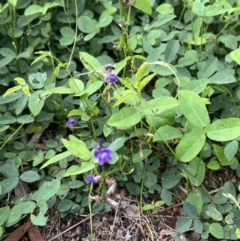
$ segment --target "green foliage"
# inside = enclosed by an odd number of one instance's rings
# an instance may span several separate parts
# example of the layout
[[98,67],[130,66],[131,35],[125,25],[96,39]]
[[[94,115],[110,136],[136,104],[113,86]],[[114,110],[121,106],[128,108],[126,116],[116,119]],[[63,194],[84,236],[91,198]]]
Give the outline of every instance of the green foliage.
[[[175,191],[181,184],[186,190],[185,197],[176,197],[183,202],[184,216],[177,220],[176,231],[183,233],[192,228],[201,235],[201,240],[208,240],[209,233],[217,239],[234,240],[239,239],[239,198],[236,191],[238,183],[226,182],[213,187],[211,176],[229,169],[240,177],[239,152],[240,122],[239,117],[240,90],[239,85],[240,62],[238,43],[238,23],[240,4],[238,0],[200,1],[163,1],[155,0],[117,1],[61,1],[9,0],[0,6],[0,137],[0,201],[0,237],[4,234],[5,228],[15,225],[25,214],[29,214],[33,223],[42,226],[47,224],[48,210],[55,208],[63,217],[70,212],[87,212],[92,210],[88,197],[97,193],[105,200],[105,182],[107,178],[114,178],[119,186],[127,189],[130,194],[139,197],[141,211],[155,210],[163,204],[170,206],[176,199]],[[109,148],[112,154],[110,162],[102,167],[98,162],[95,153],[100,138],[104,140],[103,148]],[[86,174],[103,175],[103,180],[95,189],[86,180]],[[111,73],[118,76],[119,82],[108,83],[104,80],[110,73],[105,68],[108,63],[115,67]],[[162,200],[147,203],[150,194],[158,195]],[[65,125],[69,117],[75,118],[77,123]],[[100,205],[92,209],[100,211],[105,205]],[[183,236],[177,235],[174,240],[184,240]]]

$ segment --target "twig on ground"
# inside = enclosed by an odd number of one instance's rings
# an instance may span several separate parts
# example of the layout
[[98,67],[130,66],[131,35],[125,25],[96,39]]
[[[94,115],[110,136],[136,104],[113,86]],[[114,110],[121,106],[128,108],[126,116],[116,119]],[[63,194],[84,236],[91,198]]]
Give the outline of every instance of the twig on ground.
[[[51,241],[67,232],[77,226],[89,219],[90,219],[90,214],[88,217],[75,224],[69,228],[60,233],[56,235],[47,241]],[[94,215],[93,213],[92,216]]]

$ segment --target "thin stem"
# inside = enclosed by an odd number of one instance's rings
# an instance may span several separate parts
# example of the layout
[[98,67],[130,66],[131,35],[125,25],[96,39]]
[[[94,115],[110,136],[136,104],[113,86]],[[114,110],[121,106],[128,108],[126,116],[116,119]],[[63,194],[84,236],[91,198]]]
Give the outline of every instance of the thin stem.
[[73,46],[69,60],[67,68],[69,68],[72,58],[76,44],[77,40],[78,26],[77,28],[78,13],[77,3],[76,0],[74,0],[75,6],[75,11],[76,9],[75,13],[76,17],[75,22],[76,22],[75,27],[75,33]]

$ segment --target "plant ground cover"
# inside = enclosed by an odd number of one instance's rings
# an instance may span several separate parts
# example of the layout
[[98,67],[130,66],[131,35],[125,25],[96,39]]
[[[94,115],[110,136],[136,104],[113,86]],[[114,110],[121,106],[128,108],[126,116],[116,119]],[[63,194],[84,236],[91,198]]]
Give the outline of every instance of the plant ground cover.
[[238,240],[240,236],[240,181],[239,149],[240,131],[239,106],[240,100],[239,76],[240,72],[239,26],[240,0],[235,0],[183,0],[133,0],[54,0],[50,2],[43,0],[9,0],[0,4],[0,216],[0,238],[7,241],[19,240],[26,231],[30,241],[53,240],[193,240]]

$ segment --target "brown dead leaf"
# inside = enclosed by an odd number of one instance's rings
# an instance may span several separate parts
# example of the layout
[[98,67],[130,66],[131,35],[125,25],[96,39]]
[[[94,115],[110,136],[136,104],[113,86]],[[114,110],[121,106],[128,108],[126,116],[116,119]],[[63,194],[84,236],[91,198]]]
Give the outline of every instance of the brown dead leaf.
[[125,210],[127,216],[129,217],[136,218],[140,216],[140,210],[138,206],[131,204],[133,205],[129,205]]
[[44,241],[43,237],[42,236],[38,226],[31,226],[28,230],[28,234],[30,241]]
[[28,222],[24,224],[19,227],[7,237],[4,241],[17,241],[21,239],[29,228],[30,228],[31,224],[31,221],[28,221]]
[[41,136],[46,128],[43,128],[39,131],[35,132],[30,140],[28,141],[27,146],[28,146],[33,143],[38,143]]
[[14,189],[14,193],[16,197],[23,197],[29,193],[29,189],[28,185],[24,182],[20,180],[19,181],[17,185]]

